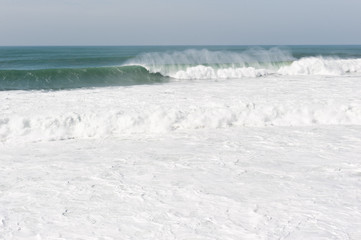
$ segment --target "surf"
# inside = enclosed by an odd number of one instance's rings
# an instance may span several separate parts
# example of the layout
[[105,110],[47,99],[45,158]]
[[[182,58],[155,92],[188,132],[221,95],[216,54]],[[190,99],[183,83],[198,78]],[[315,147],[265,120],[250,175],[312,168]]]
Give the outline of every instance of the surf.
[[[217,105],[213,104],[208,106],[206,101],[196,104],[189,101],[182,105],[171,105],[172,100],[159,97],[158,103],[143,102],[142,96],[137,101],[109,106],[84,106],[80,108],[72,106],[65,112],[60,112],[48,110],[40,114],[23,115],[9,114],[0,118],[0,142],[4,142],[22,139],[26,141],[51,141],[71,139],[102,138],[113,136],[127,136],[137,134],[155,134],[171,132],[193,131],[197,129],[208,129],[250,127],[298,127],[328,125],[361,125],[361,105],[354,103],[343,104],[333,103],[321,103],[305,102],[301,104],[293,103],[269,103],[241,102],[231,105],[227,103]],[[87,97],[85,92],[77,92],[76,98]],[[113,103],[118,95],[110,94]],[[48,98],[48,107],[53,99]],[[168,103],[162,105],[162,101]]]
[[331,54],[297,57],[300,53],[298,48],[262,48],[256,47],[250,48],[218,49],[214,47],[204,48],[194,48],[177,50],[170,47],[169,50],[151,52],[152,48],[147,49],[135,48],[130,53],[126,51],[119,55],[111,53],[110,48],[104,53],[88,56],[80,50],[67,57],[60,52],[67,50],[56,49],[56,55],[43,54],[37,57],[36,51],[21,56],[16,52],[11,56],[0,56],[0,90],[55,90],[83,88],[141,85],[145,84],[164,83],[171,81],[196,80],[218,80],[252,78],[266,77],[270,75],[283,76],[310,75],[340,76],[361,74],[361,59],[357,55],[344,58]]

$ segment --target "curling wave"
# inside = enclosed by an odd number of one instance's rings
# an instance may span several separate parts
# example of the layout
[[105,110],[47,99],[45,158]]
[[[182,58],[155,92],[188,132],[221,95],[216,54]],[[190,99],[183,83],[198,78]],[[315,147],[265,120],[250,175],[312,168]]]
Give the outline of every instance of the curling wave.
[[119,67],[106,67],[84,68],[47,69],[33,70],[0,70],[0,90],[32,90],[49,89],[53,90],[62,89],[68,89],[86,87],[122,86],[145,84],[165,82],[169,79],[158,73],[150,73],[148,70],[141,66],[121,66]]
[[300,59],[296,59],[287,51],[276,48],[271,48],[270,50],[254,49],[248,50],[241,53],[220,51],[198,50],[188,50],[180,52],[152,53],[142,54],[129,61],[125,64],[143,66],[151,72],[161,74],[176,79],[237,79],[245,77],[260,77],[272,74],[287,75],[343,75],[361,73],[361,59],[340,59],[336,57],[305,57]]
[[172,79],[192,80],[197,79],[234,79],[263,77],[269,75],[330,75],[335,76],[361,74],[361,58],[349,59],[340,59],[336,57],[306,57],[296,60],[289,51],[273,48],[268,50],[260,49],[252,49],[241,52],[199,50],[193,49],[182,51],[164,52],[144,53],[127,60],[118,66],[106,67],[64,68],[26,70],[20,69],[0,70],[0,90],[67,89],[86,87],[123,86],[166,82]]

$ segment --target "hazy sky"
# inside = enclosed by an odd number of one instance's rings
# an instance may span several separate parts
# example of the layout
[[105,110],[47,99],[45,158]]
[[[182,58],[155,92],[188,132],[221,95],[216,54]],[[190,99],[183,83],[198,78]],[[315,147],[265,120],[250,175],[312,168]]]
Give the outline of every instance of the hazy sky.
[[178,45],[227,44],[237,45],[284,44],[361,44],[361,0],[204,0],[0,0],[0,45],[163,45],[174,44]]

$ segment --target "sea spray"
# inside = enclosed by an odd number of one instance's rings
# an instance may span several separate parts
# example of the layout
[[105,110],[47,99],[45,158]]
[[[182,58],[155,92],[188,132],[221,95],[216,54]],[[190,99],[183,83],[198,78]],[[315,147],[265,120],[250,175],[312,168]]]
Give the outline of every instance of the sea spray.
[[[328,76],[355,75],[361,74],[361,49],[350,55],[348,48],[338,50],[343,54],[332,55],[333,51],[328,50],[321,47],[314,49],[312,55],[307,55],[307,51],[300,47],[279,48],[275,47],[262,48],[250,47],[205,47],[201,48],[171,47],[130,47],[96,48],[81,48],[62,48],[0,48],[0,90],[55,90],[80,88],[139,85],[144,84],[163,83],[180,80],[218,80],[266,77],[270,75],[324,75]],[[303,56],[299,58],[294,56]]]

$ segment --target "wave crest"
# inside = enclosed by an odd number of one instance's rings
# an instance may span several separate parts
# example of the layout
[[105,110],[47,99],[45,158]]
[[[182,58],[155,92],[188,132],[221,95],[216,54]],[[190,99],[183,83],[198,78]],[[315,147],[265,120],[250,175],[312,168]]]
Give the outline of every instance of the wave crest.
[[361,59],[340,59],[317,57],[307,57],[294,62],[289,66],[284,66],[279,69],[277,73],[284,75],[331,75],[336,76],[343,75],[351,73],[361,73]]
[[[270,69],[277,70],[280,64],[283,64],[294,60],[294,59],[289,51],[273,48],[267,50],[259,48],[255,48],[240,52],[218,51],[210,51],[205,49],[201,50],[191,49],[183,51],[146,53],[140,55],[126,63],[126,65],[139,65],[145,67],[151,72],[157,72],[163,74],[161,75],[177,78],[177,76],[182,75],[184,80],[185,73],[188,72],[189,79],[196,79],[205,78],[210,75],[204,72],[211,70],[215,71],[222,70],[238,69],[236,72],[240,71],[239,69],[246,69],[250,67],[257,69],[265,68]],[[190,71],[196,73],[201,71],[205,73],[197,77],[189,75]],[[213,75],[211,76],[217,76],[217,74]],[[247,77],[249,74],[245,74]]]
[[185,70],[181,70],[169,76],[178,79],[236,79],[246,77],[259,77],[263,76],[268,75],[271,71],[264,69],[257,69],[253,67],[233,68],[229,68],[215,69],[211,67],[199,65],[195,67],[190,67]]
[[242,52],[213,51],[205,50],[190,50],[160,53],[148,53],[142,54],[127,62],[128,65],[137,65],[145,67],[150,72],[157,73],[177,79],[236,79],[246,77],[262,77],[270,74],[291,75],[330,75],[335,76],[348,74],[361,73],[361,59],[344,59],[316,57],[307,57],[296,60],[290,52],[276,48],[272,48],[268,50],[262,49],[252,49]]

